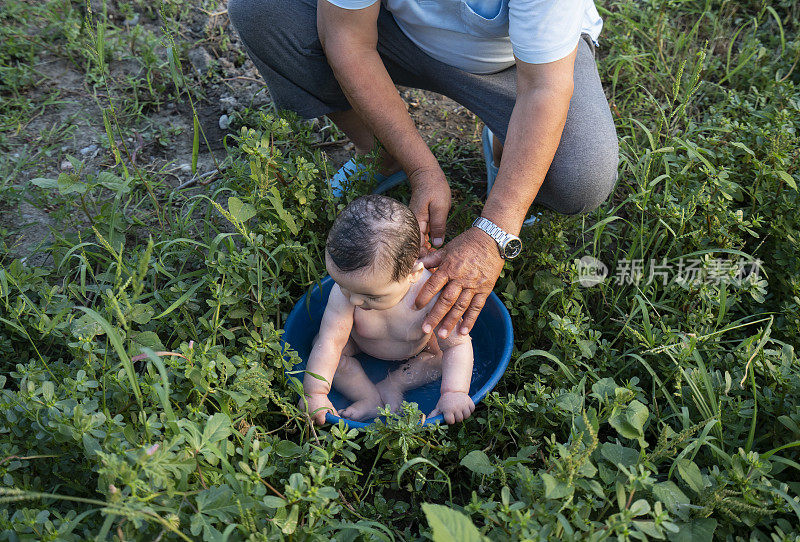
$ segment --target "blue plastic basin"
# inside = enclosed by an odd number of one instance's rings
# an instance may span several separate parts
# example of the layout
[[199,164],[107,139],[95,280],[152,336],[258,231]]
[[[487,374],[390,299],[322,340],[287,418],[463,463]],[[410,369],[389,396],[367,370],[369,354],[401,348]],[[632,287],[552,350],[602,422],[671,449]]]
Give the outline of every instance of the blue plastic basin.
[[[509,313],[496,294],[492,292],[471,332],[474,354],[473,371],[469,394],[476,405],[493,389],[506,369],[509,362],[513,346],[513,332]],[[321,286],[315,286],[311,292],[302,296],[291,312],[286,322],[282,339],[297,352],[302,361],[293,370],[304,370],[311,350],[313,340],[318,332],[325,307],[334,281],[327,275],[321,282]],[[417,403],[420,410],[426,414],[432,411],[439,399],[441,382],[438,380],[406,393],[404,400]],[[362,353],[357,356],[372,382],[383,380],[390,370],[397,367],[397,363],[377,359]],[[326,419],[327,423],[336,424],[341,419],[350,427],[365,427],[375,422],[363,422],[342,418],[327,412]],[[351,403],[334,389],[328,394],[332,404],[340,411]],[[440,423],[443,419],[441,414],[425,421],[425,423]]]

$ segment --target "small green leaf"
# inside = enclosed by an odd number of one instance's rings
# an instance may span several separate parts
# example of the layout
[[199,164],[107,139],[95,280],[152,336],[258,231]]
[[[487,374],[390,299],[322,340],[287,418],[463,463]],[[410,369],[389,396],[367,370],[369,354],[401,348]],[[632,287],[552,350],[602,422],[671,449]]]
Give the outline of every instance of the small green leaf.
[[137,323],[143,325],[148,323],[151,319],[155,312],[155,311],[150,305],[144,304],[135,304],[131,309],[126,316]]
[[610,417],[609,422],[618,432],[623,437],[638,440],[642,447],[646,446],[643,429],[649,415],[649,411],[646,406],[637,400],[633,400],[630,404],[623,408],[619,409],[615,409],[616,413]]
[[285,458],[289,458],[299,456],[302,452],[302,448],[295,443],[287,440],[282,440],[275,446],[275,450],[278,455]]
[[267,192],[266,196],[274,208],[279,217],[285,226],[294,236],[298,235],[300,231],[291,213],[287,212],[282,203],[279,193],[275,187],[273,187]]
[[755,157],[755,153],[748,147],[744,144],[740,142],[736,141],[732,142],[730,142],[730,145],[739,148],[743,150],[752,157]]
[[647,500],[643,499],[639,499],[632,503],[629,509],[630,513],[635,517],[643,515],[649,513],[651,509],[650,505]]
[[674,482],[670,481],[655,484],[652,491],[655,498],[663,503],[669,512],[674,513],[681,511],[682,507],[690,502],[688,498]]
[[657,528],[654,521],[647,521],[637,520],[632,523],[637,529],[649,537],[654,539],[658,539],[662,540],[665,538],[661,531]]
[[621,464],[627,467],[636,465],[639,461],[640,453],[634,449],[625,447],[614,443],[602,443],[600,450],[601,455],[615,466]]
[[266,495],[268,496],[263,497],[262,502],[266,507],[271,508],[281,508],[287,506],[287,501],[279,497],[271,495]]
[[561,499],[573,493],[574,487],[557,479],[548,473],[541,473],[540,476],[543,481],[545,489],[545,497],[549,499]]
[[483,542],[489,540],[479,532],[477,528],[468,517],[461,513],[442,505],[427,503],[423,503],[422,508],[424,512],[432,531],[432,537],[434,542]]
[[482,450],[473,450],[460,461],[460,464],[475,473],[485,475],[491,474],[495,471],[495,467],[491,463],[487,455]]
[[231,422],[230,418],[225,414],[217,413],[209,418],[203,431],[203,441],[207,443],[214,443],[226,438],[232,433]]
[[686,459],[680,459],[675,462],[678,469],[678,473],[691,489],[697,493],[701,493],[704,487],[702,475],[697,465],[693,461]]
[[601,401],[605,402],[614,398],[616,388],[618,387],[613,378],[604,378],[597,381],[596,383],[592,385],[592,395]]
[[792,176],[785,171],[780,170],[775,172],[786,184],[796,191],[798,191],[798,187],[796,182]]
[[100,324],[91,316],[89,314],[85,314],[78,318],[73,320],[71,324],[72,333],[77,337],[82,337],[87,339],[91,339],[97,335],[102,335],[104,331]]
[[239,510],[235,497],[232,490],[226,483],[217,487],[211,487],[198,493],[196,499],[198,512],[208,516],[214,517],[222,521],[227,521],[236,515]]
[[228,200],[228,209],[231,215],[239,222],[245,222],[256,215],[256,210],[252,205],[242,202],[238,197],[230,197]]
[[671,542],[712,542],[717,523],[717,519],[696,519],[687,523],[677,523],[679,531],[670,535]]
[[61,173],[57,180],[58,191],[63,195],[66,195],[72,193],[77,193],[82,194],[86,192],[88,188],[86,184],[80,181],[75,174]]
[[296,530],[299,514],[299,508],[297,504],[294,504],[291,509],[287,518],[282,522],[281,529],[284,534],[292,534]]
[[583,397],[579,394],[575,392],[568,392],[561,395],[555,400],[555,404],[561,409],[567,412],[578,415],[581,411],[583,407]]
[[127,181],[108,171],[102,171],[97,176],[97,182],[108,189],[122,194],[130,192],[130,187]]
[[142,331],[144,332],[131,333],[131,338],[138,346],[150,348],[153,351],[164,350],[164,346],[157,334],[152,331]]
[[52,400],[54,396],[55,388],[54,383],[50,381],[45,381],[42,385],[42,395],[44,399],[48,402]]
[[58,183],[56,179],[46,178],[33,178],[30,182],[35,185],[43,188],[54,189],[58,188]]

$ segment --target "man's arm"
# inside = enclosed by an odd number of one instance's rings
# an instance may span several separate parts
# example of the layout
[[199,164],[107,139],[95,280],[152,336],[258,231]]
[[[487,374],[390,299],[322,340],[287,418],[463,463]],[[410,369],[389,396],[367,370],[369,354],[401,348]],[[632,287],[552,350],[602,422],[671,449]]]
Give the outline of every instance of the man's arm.
[[560,141],[573,91],[574,64],[577,48],[564,59],[548,64],[530,64],[517,60],[517,98],[510,121],[497,179],[484,207],[482,215],[510,233],[518,234],[530,206],[539,190],[552,161]]
[[[511,234],[518,234],[529,208],[540,188],[557,149],[566,119],[573,88],[573,75],[577,48],[565,58],[546,64],[530,64],[517,60],[517,98],[511,117],[498,176],[481,214]],[[426,267],[439,267],[417,296],[417,307],[423,307],[441,290],[439,298],[423,323],[423,330],[428,331],[439,325],[440,336],[447,336],[463,316],[459,333],[468,333],[474,324],[502,269],[504,261],[500,256],[495,241],[477,228],[470,228],[440,250],[423,259]]]
[[437,161],[418,132],[377,51],[377,20],[380,9],[380,0],[366,8],[354,10],[340,8],[325,0],[318,0],[317,23],[319,36],[329,64],[349,103],[386,149],[399,163],[408,176],[412,189],[411,207],[419,220],[422,231],[443,240],[446,220],[450,205],[450,188]]

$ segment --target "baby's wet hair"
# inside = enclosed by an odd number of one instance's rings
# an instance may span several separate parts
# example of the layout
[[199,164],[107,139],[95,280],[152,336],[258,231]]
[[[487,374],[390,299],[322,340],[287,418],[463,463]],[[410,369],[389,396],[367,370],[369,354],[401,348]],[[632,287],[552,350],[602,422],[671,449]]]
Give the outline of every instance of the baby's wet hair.
[[337,268],[345,273],[370,267],[375,262],[390,271],[393,281],[397,281],[411,273],[420,251],[420,230],[418,221],[410,209],[395,199],[380,195],[367,195],[357,198],[347,205],[334,222],[327,238],[326,251]]

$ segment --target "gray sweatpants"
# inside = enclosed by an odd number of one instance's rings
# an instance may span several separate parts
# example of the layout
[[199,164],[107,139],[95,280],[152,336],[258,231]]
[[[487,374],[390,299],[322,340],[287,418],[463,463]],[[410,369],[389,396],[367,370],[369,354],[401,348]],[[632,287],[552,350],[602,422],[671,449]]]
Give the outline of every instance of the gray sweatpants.
[[[228,14],[248,53],[264,78],[276,107],[291,110],[307,119],[351,108],[327,62],[317,34],[316,19],[317,0],[228,0]],[[594,48],[588,36],[584,35],[579,44],[574,71],[574,90],[560,143],[548,173],[534,201],[562,214],[576,214],[593,210],[606,200],[616,184],[618,160],[618,142],[614,124],[596,67]],[[378,51],[392,79],[396,84],[436,92],[451,98],[480,117],[500,141],[504,141],[516,96],[516,66],[488,75],[472,74],[433,59],[407,38],[388,11],[381,7],[378,23]]]

